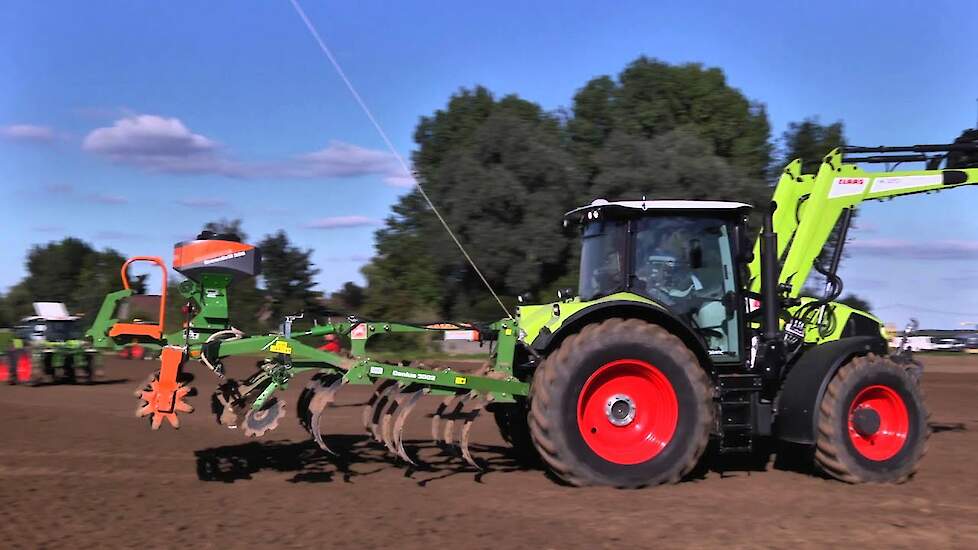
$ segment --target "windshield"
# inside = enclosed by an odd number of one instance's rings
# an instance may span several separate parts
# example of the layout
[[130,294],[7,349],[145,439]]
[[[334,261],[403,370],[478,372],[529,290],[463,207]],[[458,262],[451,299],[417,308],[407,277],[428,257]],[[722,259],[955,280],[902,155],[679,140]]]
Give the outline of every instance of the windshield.
[[44,335],[44,339],[50,342],[62,342],[79,338],[81,330],[76,321],[52,321],[50,320],[46,322],[46,329]]
[[625,222],[610,220],[590,222],[584,227],[581,260],[579,294],[582,300],[590,300],[624,288],[625,236]]

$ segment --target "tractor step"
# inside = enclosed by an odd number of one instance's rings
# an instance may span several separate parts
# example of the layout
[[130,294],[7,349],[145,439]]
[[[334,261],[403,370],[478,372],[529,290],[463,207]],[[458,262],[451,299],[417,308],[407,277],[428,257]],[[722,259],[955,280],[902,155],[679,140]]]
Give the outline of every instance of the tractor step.
[[757,423],[758,411],[758,397],[762,382],[760,376],[749,374],[723,374],[718,377],[719,383],[718,391],[720,408],[720,428],[719,452],[723,454],[752,452],[754,437],[759,431]]

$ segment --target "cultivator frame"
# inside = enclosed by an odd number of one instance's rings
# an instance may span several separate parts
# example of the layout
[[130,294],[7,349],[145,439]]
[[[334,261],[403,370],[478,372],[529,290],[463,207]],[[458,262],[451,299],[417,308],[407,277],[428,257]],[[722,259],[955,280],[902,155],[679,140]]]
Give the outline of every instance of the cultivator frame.
[[[302,332],[293,332],[293,324],[301,315],[285,317],[278,333],[248,336],[233,328],[228,320],[227,288],[234,280],[256,274],[259,258],[245,258],[248,267],[241,269],[242,254],[252,253],[253,247],[203,233],[200,240],[177,244],[175,268],[181,272],[180,258],[194,257],[193,268],[184,272],[192,277],[178,286],[185,301],[183,329],[163,335],[163,322],[121,323],[113,317],[121,302],[134,294],[127,281],[129,265],[135,261],[148,261],[166,270],[161,258],[139,257],[127,261],[121,272],[125,288],[107,296],[88,335],[99,348],[117,349],[134,340],[145,346],[161,348],[161,367],[136,394],[142,401],[136,415],[149,418],[153,430],[165,422],[176,428],[180,426],[179,414],[194,411],[185,399],[192,394],[188,363],[196,360],[216,376],[218,387],[212,398],[212,410],[220,423],[230,428],[241,428],[246,436],[258,437],[275,428],[284,415],[284,401],[277,396],[300,375],[313,374],[298,400],[296,413],[301,423],[322,450],[332,453],[322,433],[321,418],[341,387],[348,385],[375,385],[375,392],[363,410],[364,427],[373,438],[408,463],[416,463],[405,450],[402,437],[406,419],[422,396],[443,397],[431,423],[438,442],[457,445],[464,461],[477,468],[478,464],[468,448],[469,427],[488,403],[513,403],[529,394],[529,384],[513,375],[520,326],[514,318],[483,325],[446,322],[423,324],[361,320],[355,317],[318,324]],[[475,372],[426,368],[422,365],[396,364],[371,359],[366,344],[376,336],[391,335],[447,335],[490,344],[492,359]],[[243,356],[264,356],[254,373],[244,380],[228,379],[223,360]],[[321,350],[300,340],[332,334],[350,339],[350,355]],[[239,265],[226,265],[231,259]]]

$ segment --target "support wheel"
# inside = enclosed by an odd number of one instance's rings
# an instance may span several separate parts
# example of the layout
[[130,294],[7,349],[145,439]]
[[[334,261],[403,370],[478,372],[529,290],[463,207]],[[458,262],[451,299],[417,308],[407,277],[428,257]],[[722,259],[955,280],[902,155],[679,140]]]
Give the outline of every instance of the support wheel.
[[534,375],[529,425],[535,446],[554,474],[572,485],[604,485],[620,487],[636,487],[677,482],[694,468],[706,448],[713,420],[712,389],[708,377],[696,358],[680,339],[661,327],[636,319],[612,319],[587,326],[578,333],[569,337],[545,359]]
[[875,482],[880,483],[902,483],[914,474],[927,448],[929,416],[921,389],[906,368],[890,359],[871,354],[864,357],[857,357],[841,368],[830,381],[820,404],[815,459],[818,466],[830,476],[851,483]]

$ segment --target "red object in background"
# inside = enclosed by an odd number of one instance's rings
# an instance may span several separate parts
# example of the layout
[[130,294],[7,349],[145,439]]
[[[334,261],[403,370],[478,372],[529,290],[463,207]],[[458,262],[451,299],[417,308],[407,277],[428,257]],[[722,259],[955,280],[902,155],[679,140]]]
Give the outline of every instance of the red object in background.
[[[17,380],[20,382],[27,382],[31,376],[31,358],[29,353],[20,353],[17,362]],[[0,361],[2,361],[2,368],[0,368],[0,382],[7,382],[9,379],[9,365],[7,357],[3,357]]]
[[320,350],[333,353],[339,353],[341,350],[339,339],[333,334],[328,334],[324,337],[326,342],[326,343],[318,348]]
[[135,345],[131,347],[130,359],[142,360],[145,355],[145,348],[140,345]]
[[332,340],[321,346],[317,349],[333,353],[340,353],[341,349],[339,342],[336,340]]
[[146,348],[138,344],[134,344],[125,347],[119,351],[119,357],[123,359],[133,359],[140,360],[144,358],[146,354]]

